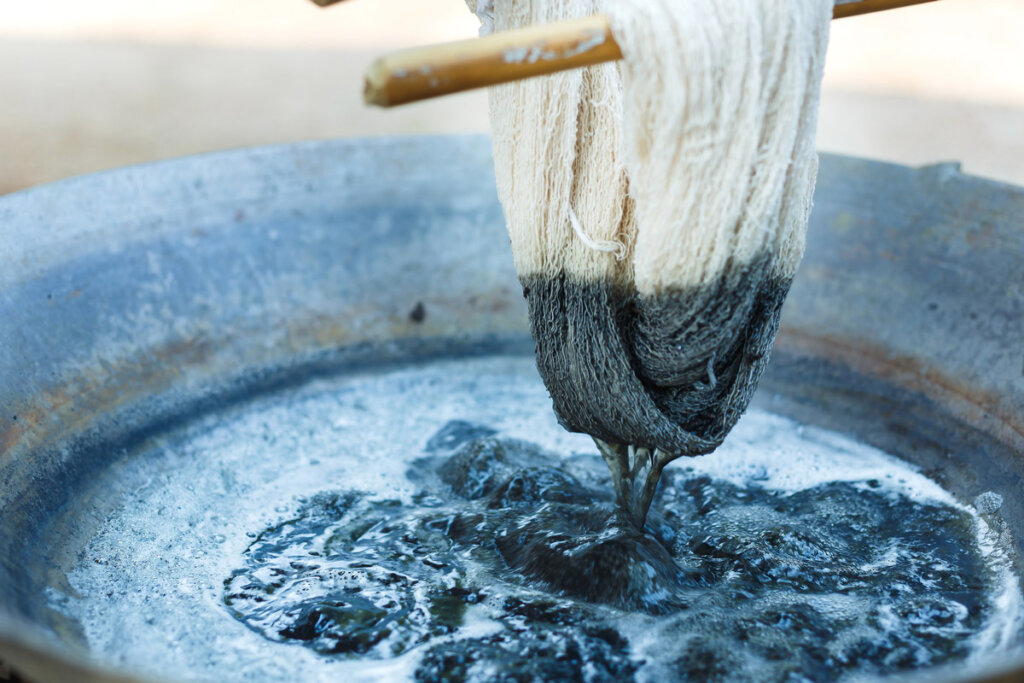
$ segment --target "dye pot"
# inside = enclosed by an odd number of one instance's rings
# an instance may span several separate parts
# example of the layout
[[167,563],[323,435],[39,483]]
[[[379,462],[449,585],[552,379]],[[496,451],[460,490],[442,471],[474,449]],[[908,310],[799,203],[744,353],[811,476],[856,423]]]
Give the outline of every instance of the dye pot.
[[[0,198],[0,652],[1,659],[32,680],[135,680],[90,656],[78,624],[55,606],[54,596],[74,593],[67,576],[110,512],[111,501],[97,485],[147,444],[228,407],[373,365],[477,357],[529,356],[533,345],[493,185],[489,141],[480,137],[435,137],[309,143],[205,156],[97,174]],[[823,154],[805,259],[787,304],[773,359],[753,405],[760,409],[845,435],[908,461],[966,504],[982,494],[1003,498],[992,524],[1005,525],[1019,559],[1024,523],[1024,190],[961,174],[954,163],[917,169]],[[1017,680],[1024,672],[1024,654],[1010,646],[967,679],[953,668],[927,674],[930,680]]]

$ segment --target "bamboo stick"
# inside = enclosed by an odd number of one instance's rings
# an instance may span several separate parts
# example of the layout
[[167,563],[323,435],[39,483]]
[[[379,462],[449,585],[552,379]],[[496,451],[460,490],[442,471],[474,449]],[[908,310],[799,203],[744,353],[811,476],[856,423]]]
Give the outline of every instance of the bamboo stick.
[[[371,65],[365,75],[364,101],[372,106],[391,107],[464,91],[621,59],[622,53],[613,36],[606,15],[593,16],[500,32],[485,37],[399,51],[380,58]],[[832,18],[841,18],[934,1],[930,0],[837,0]],[[319,3],[338,0],[313,0]]]
[[485,37],[401,51],[382,57],[372,64],[365,75],[364,98],[367,104],[387,107],[491,85],[619,59],[623,56],[619,47],[611,36],[607,19],[603,14],[583,18],[495,33]]
[[936,0],[837,0],[834,5],[833,18],[837,19],[882,11],[931,2]]

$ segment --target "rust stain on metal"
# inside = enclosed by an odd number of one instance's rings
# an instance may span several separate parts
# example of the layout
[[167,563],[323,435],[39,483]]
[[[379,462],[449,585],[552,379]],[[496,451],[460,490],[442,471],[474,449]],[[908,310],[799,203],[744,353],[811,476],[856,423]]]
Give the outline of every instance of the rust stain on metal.
[[[391,303],[392,312],[382,315],[382,303],[369,301],[338,316],[315,312],[290,317],[282,327],[237,329],[223,339],[198,336],[181,339],[119,359],[103,358],[87,367],[83,366],[61,384],[27,398],[25,402],[8,408],[9,414],[0,419],[0,454],[25,453],[53,444],[88,429],[98,416],[155,394],[170,390],[188,374],[212,380],[261,364],[280,362],[320,350],[342,348],[350,344],[447,335],[455,328],[467,333],[525,333],[525,319],[506,315],[511,302],[509,292],[503,288],[484,294],[424,297],[422,317]],[[261,344],[252,352],[240,351],[242,340],[274,339],[269,346]]]
[[84,370],[63,384],[31,397],[31,404],[23,404],[12,409],[19,419],[9,422],[7,429],[0,429],[0,454],[37,449],[85,429],[96,416],[146,395],[170,388],[181,376],[185,367],[203,365],[214,353],[214,346],[209,340],[193,338],[175,341],[119,361]]
[[1024,444],[1024,423],[1019,416],[1004,409],[1001,405],[999,394],[972,386],[955,379],[914,357],[893,355],[884,348],[858,340],[854,341],[801,330],[788,329],[779,333],[779,347],[789,347],[813,357],[840,362],[864,374],[878,378],[920,393],[954,410],[956,415],[966,419],[983,431],[992,432],[992,425],[1001,426],[996,436],[1019,444]]

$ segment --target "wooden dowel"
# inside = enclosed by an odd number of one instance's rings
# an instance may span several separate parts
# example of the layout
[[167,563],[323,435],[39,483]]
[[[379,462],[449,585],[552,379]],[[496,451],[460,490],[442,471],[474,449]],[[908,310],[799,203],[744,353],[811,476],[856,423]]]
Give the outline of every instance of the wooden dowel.
[[583,18],[495,33],[485,37],[402,51],[382,57],[372,64],[365,75],[364,99],[369,104],[387,107],[463,91],[618,59],[622,57],[621,50],[612,37],[607,19],[603,14]]
[[[839,18],[889,9],[934,1],[935,0],[912,0],[908,1],[900,0],[836,0],[835,5],[834,18]],[[344,0],[310,0],[315,4],[321,7],[326,7],[336,4]]]
[[931,2],[936,0],[836,0],[833,12],[833,19],[855,16],[904,7]]
[[[371,65],[365,75],[364,99],[367,104],[390,107],[464,91],[621,59],[622,53],[613,36],[606,15],[597,15],[580,19],[556,22],[496,33],[485,37],[400,51],[380,58]],[[934,1],[930,0],[837,0],[832,17],[841,18]]]

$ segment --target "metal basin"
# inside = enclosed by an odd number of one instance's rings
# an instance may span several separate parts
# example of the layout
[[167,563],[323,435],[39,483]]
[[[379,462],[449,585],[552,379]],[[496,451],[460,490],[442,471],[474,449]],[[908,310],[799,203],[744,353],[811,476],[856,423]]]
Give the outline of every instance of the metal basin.
[[[119,674],[93,665],[74,624],[48,607],[47,590],[65,588],[64,572],[105,513],[87,486],[95,475],[148,438],[232,402],[356,366],[369,358],[531,351],[526,316],[493,186],[489,142],[482,137],[439,137],[309,143],[197,157],[79,178],[0,198],[0,658],[37,680],[119,680]],[[1024,312],[1024,190],[963,175],[955,164],[916,169],[824,154],[804,264],[788,301],[774,357],[756,401],[773,411],[841,432],[913,462],[965,502],[987,490],[1004,496],[1001,514],[1024,553]],[[1024,674],[1019,653],[1010,652],[991,669],[1008,681]]]

